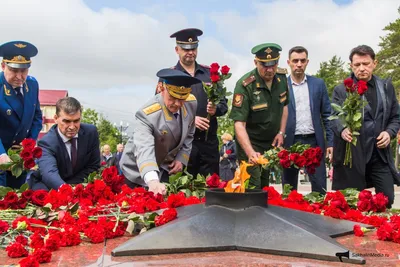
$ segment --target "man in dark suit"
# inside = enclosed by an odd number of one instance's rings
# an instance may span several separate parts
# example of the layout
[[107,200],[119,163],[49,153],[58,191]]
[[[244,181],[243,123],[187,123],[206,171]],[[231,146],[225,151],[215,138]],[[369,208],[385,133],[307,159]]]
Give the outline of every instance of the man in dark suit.
[[[286,128],[286,136],[284,144],[286,148],[298,142],[304,144],[308,144],[314,147],[318,146],[324,151],[326,147],[326,155],[331,158],[333,147],[333,135],[328,118],[331,114],[331,106],[325,83],[322,79],[306,75],[305,71],[309,61],[307,48],[296,46],[289,50],[289,58],[287,62],[291,69],[291,74],[288,79],[289,91],[291,101],[288,110],[288,118]],[[309,174],[312,191],[325,194],[327,186],[326,182],[327,178],[325,164],[325,157],[323,157],[320,165],[316,170],[316,174]],[[292,190],[297,189],[299,169],[293,168],[283,170],[283,180],[282,184],[291,184]]]
[[123,153],[124,147],[124,145],[122,144],[118,144],[117,147],[117,151],[118,152],[114,153],[115,160],[116,158],[116,166],[118,170],[118,173],[121,174],[122,174],[121,167],[120,169],[120,165],[119,163]]
[[[12,146],[19,145],[22,140],[26,138],[37,139],[39,133],[42,128],[42,114],[38,98],[39,88],[38,83],[34,77],[28,76],[29,68],[31,64],[31,57],[34,57],[38,52],[37,48],[33,45],[27,42],[21,41],[14,41],[0,45],[0,55],[3,59],[1,63],[2,72],[0,74],[0,165],[10,161],[6,151]],[[14,188],[18,188],[25,182],[26,174],[24,173],[18,178],[12,176],[11,172],[4,172],[0,171],[0,186],[6,186]]]
[[[394,184],[400,185],[400,179],[393,162],[390,144],[391,139],[395,138],[400,127],[399,107],[393,85],[390,80],[384,80],[372,74],[376,67],[377,63],[373,49],[365,44],[352,49],[349,57],[351,64],[352,72],[351,77],[355,83],[360,80],[367,82],[368,89],[363,97],[368,103],[363,110],[363,120],[362,125],[356,146],[351,145],[352,155],[352,167],[344,165],[344,161],[346,142],[352,142],[352,134],[348,128],[344,128],[343,124],[339,119],[333,120],[334,142],[333,164],[334,168],[332,189],[339,190],[347,188],[356,188],[361,191],[366,188],[375,187],[376,193],[381,192],[388,197],[390,207],[394,200]],[[342,106],[347,96],[344,84],[343,83],[335,87],[332,97],[332,102]]]
[[[116,166],[116,160],[115,156],[111,153],[111,149],[109,145],[107,144],[106,143],[103,147],[103,152],[101,156],[101,165],[103,165],[107,167],[114,166]],[[102,163],[104,162],[105,164]]]
[[32,190],[43,189],[47,190],[52,189],[57,189],[63,184],[77,184],[82,183],[89,174],[99,169],[100,165],[99,137],[96,127],[92,125],[80,123],[81,119],[81,104],[74,98],[68,96],[57,101],[56,106],[56,114],[54,117],[56,124],[50,130],[37,144],[43,149],[43,155],[38,161],[40,176],[37,172],[31,176],[28,182]]

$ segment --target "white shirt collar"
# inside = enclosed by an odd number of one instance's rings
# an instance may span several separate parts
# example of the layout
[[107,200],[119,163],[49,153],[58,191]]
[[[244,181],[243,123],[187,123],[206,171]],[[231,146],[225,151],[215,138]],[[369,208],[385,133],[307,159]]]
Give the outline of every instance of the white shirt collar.
[[298,85],[296,86],[301,85],[307,82],[307,75],[305,75],[302,81],[299,83],[294,82],[294,81],[291,77],[292,85]]
[[[70,138],[66,137],[65,135],[61,133],[60,129],[57,127],[58,132],[64,143],[65,143],[69,142]],[[78,134],[77,133],[74,137],[74,138],[78,138]]]

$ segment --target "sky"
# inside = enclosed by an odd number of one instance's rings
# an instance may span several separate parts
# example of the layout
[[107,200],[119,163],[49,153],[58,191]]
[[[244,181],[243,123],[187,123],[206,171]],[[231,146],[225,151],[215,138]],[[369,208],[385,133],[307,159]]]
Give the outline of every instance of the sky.
[[282,45],[280,67],[289,68],[286,62],[288,50],[293,46],[302,45],[308,49],[310,62],[306,71],[312,75],[318,70],[320,62],[327,61],[335,55],[347,62],[350,49],[361,44],[370,45],[377,53],[381,36],[385,36],[384,27],[398,18],[399,0],[269,0],[265,1],[225,0],[180,1],[176,0],[47,0],[36,1],[26,0],[1,0],[0,31],[0,43],[16,40],[26,40],[37,46],[39,53],[33,59],[30,74],[38,80],[41,89],[65,89],[82,103],[84,107],[94,109],[111,121],[119,124],[121,120],[132,125],[135,112],[153,96],[158,79],[155,75],[159,69],[175,66],[178,58],[174,50],[175,40],[168,37],[173,33],[184,28],[201,28],[204,33],[200,38],[197,61],[201,64],[209,65],[214,62],[229,66],[233,75],[226,83],[228,90],[233,91],[235,83],[246,73],[254,68],[251,48],[261,43],[273,42]]

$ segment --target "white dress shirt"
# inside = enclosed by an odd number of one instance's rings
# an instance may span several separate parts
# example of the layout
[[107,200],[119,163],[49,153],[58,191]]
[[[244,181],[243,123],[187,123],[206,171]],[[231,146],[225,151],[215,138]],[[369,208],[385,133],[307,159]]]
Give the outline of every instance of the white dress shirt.
[[[58,127],[57,128],[58,132],[65,145],[66,148],[69,156],[71,160],[71,147],[70,138],[69,138],[62,134]],[[76,140],[77,152],[78,150],[78,140]],[[74,137],[74,138],[78,138],[78,134],[77,133]]]
[[315,132],[314,130],[311,113],[311,110],[309,94],[309,90],[307,82],[307,77],[305,76],[303,80],[299,83],[295,83],[292,78],[292,85],[294,96],[296,111],[296,124],[295,135],[301,135],[312,134]]

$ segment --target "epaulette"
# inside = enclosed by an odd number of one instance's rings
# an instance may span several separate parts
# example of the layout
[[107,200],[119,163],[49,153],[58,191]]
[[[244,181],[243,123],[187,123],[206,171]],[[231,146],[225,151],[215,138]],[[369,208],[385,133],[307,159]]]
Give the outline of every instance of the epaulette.
[[256,77],[253,75],[250,76],[244,80],[242,81],[242,85],[245,86],[249,85],[250,84],[256,80]]
[[211,69],[210,68],[210,66],[201,64],[198,64],[201,66],[205,68]]
[[186,101],[196,101],[197,100],[195,96],[193,94],[189,94],[189,95],[186,99]]
[[161,105],[159,103],[155,103],[143,109],[143,112],[147,115],[151,114],[159,110],[161,110]]
[[282,68],[278,67],[276,73],[281,74],[288,74],[288,72],[286,68]]

